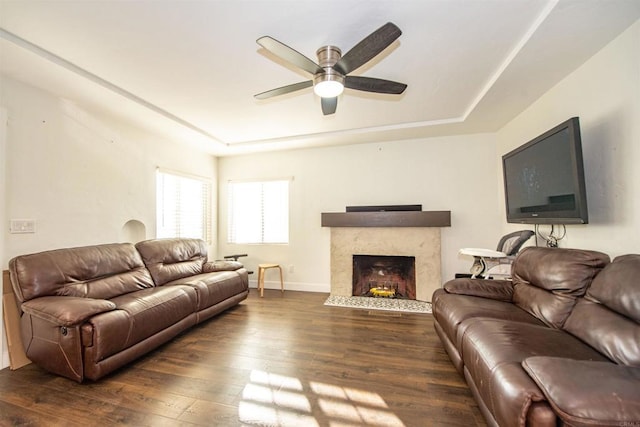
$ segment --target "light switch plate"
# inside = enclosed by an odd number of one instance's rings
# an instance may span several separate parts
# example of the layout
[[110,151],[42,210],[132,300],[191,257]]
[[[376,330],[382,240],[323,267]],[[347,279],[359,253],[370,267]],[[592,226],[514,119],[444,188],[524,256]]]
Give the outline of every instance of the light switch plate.
[[25,233],[35,233],[35,229],[36,221],[33,219],[12,219],[10,222],[10,233],[14,234]]

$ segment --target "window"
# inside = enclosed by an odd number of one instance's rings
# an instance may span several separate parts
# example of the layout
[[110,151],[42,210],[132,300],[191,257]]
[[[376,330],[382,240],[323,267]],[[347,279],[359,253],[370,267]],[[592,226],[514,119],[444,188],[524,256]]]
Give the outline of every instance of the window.
[[229,208],[228,223],[228,243],[260,243],[283,244],[288,243],[289,239],[289,180],[270,180],[272,181],[248,182],[229,182],[228,191],[228,204]]
[[157,196],[157,238],[177,237],[198,238],[211,242],[211,183],[207,179],[184,175],[158,170],[156,178]]

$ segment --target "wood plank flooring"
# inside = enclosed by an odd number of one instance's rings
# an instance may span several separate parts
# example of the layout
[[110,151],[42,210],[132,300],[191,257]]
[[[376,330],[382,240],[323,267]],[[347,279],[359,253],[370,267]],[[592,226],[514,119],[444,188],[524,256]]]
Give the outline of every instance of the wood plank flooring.
[[263,300],[253,288],[248,299],[236,307],[184,333],[155,351],[99,381],[81,384],[49,374],[32,364],[15,371],[0,370],[0,426],[74,426],[103,425],[159,426],[302,426],[337,427],[370,426],[387,427],[438,426],[485,426],[484,421],[463,379],[454,369],[434,331],[431,315],[375,311],[323,306],[327,294],[266,290]]

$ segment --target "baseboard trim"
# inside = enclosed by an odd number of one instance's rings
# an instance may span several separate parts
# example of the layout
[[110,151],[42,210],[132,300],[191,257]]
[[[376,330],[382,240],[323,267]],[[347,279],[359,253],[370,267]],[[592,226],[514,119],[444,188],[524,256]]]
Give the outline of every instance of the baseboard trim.
[[[307,292],[330,293],[331,288],[330,284],[316,283],[294,282],[288,282],[284,281],[284,289],[286,290]],[[274,289],[279,290],[281,285],[279,281],[265,281],[265,289]],[[249,287],[252,288],[257,289],[257,279],[255,280],[249,280]]]

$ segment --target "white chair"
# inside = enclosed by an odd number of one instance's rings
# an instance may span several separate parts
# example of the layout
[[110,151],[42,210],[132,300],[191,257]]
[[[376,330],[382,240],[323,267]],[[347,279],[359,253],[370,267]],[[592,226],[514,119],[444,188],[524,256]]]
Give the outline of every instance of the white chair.
[[473,279],[481,275],[484,278],[510,278],[511,274],[511,265],[515,256],[523,245],[535,233],[530,230],[523,230],[511,233],[502,237],[499,242],[496,250],[485,249],[481,248],[464,248],[459,250],[459,254],[473,256],[474,260],[470,270]]

